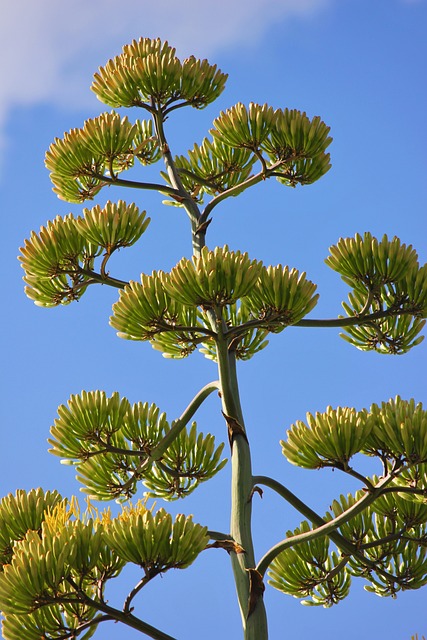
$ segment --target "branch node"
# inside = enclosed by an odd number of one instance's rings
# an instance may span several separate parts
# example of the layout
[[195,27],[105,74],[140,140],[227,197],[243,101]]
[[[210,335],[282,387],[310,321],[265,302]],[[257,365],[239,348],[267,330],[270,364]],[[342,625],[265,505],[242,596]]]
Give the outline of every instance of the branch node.
[[230,448],[232,448],[234,440],[237,436],[242,436],[248,443],[248,440],[244,429],[237,419],[233,417],[226,415],[222,410],[222,414],[227,424]]
[[211,544],[207,545],[206,549],[207,548],[221,548],[227,551],[228,555],[232,553],[241,554],[246,553],[245,549],[242,546],[231,539],[225,540],[218,540]]
[[199,224],[196,229],[194,233],[195,235],[205,233],[208,227],[212,221],[212,218],[209,219]]
[[263,498],[263,490],[258,486],[254,486],[251,491],[248,500],[250,503],[255,493],[258,493],[261,498]]
[[262,576],[260,572],[253,568],[247,569],[249,576],[249,580],[250,584],[249,593],[248,609],[247,618],[253,613],[258,603],[259,599],[263,597],[263,594],[265,590],[265,587]]

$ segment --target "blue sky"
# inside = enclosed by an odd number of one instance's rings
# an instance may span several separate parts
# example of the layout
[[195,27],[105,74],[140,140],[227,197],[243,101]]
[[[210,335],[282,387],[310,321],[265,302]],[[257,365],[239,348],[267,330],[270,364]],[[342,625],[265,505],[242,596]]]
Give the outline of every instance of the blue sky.
[[[0,186],[3,215],[2,270],[3,275],[2,350],[3,371],[1,495],[33,487],[56,488],[67,497],[80,491],[71,471],[48,453],[46,440],[58,406],[83,389],[116,391],[134,401],[156,402],[173,420],[202,385],[216,378],[215,366],[198,354],[179,362],[164,360],[150,345],[119,340],[108,322],[116,291],[92,286],[79,303],[52,310],[39,309],[24,296],[17,253],[25,237],[58,214],[80,213],[80,208],[57,200],[42,159],[53,138],[107,109],[89,91],[92,73],[135,37],[161,37],[177,48],[179,56],[207,57],[230,76],[220,100],[203,111],[183,110],[169,119],[167,132],[173,152],[182,153],[204,138],[218,112],[238,102],[266,102],[276,108],[297,108],[319,116],[332,128],[332,170],[315,185],[290,190],[270,180],[217,209],[207,239],[210,246],[227,244],[269,264],[283,263],[305,272],[317,284],[321,299],[311,317],[324,318],[337,316],[348,289],[324,263],[330,245],[357,232],[394,236],[417,249],[421,264],[427,260],[426,118],[427,2],[423,0],[262,0],[202,2],[196,0],[119,3],[77,0],[64,4],[46,0],[33,4],[18,0],[6,8],[0,31],[0,48],[3,64],[0,94]],[[252,449],[254,473],[273,475],[322,513],[337,495],[357,488],[339,474],[295,470],[281,455],[279,442],[288,427],[308,411],[323,411],[328,405],[366,407],[397,395],[426,403],[426,342],[402,357],[359,352],[340,338],[335,329],[290,328],[271,339],[270,347],[239,367],[242,401]],[[139,599],[137,614],[180,639],[240,638],[240,623],[228,557],[217,549],[205,552],[188,571],[175,571],[149,585]],[[265,595],[272,639],[314,637],[320,640],[333,637],[409,639],[415,633],[427,635],[424,591],[402,594],[394,601],[365,593],[362,582],[355,580],[350,598],[330,610],[303,607],[295,600],[268,588]],[[112,276],[136,280],[141,272],[170,268],[191,251],[187,219],[173,208],[163,207],[159,196],[102,190],[97,201],[132,198],[152,216],[150,228],[138,245],[113,257],[109,266]],[[217,530],[228,530],[230,466],[184,501],[165,506],[173,513],[193,513],[195,520]],[[267,490],[254,506],[254,535],[258,559],[301,518]],[[202,431],[214,433],[220,442],[226,437],[217,399],[211,397],[196,418]],[[137,570],[129,569],[111,593],[111,602],[119,602],[137,580]],[[95,636],[105,639],[140,637],[135,631],[104,625]]]

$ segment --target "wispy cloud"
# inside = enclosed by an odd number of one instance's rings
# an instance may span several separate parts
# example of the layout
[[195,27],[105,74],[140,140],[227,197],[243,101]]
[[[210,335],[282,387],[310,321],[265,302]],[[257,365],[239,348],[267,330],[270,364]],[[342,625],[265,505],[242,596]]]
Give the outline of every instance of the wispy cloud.
[[197,0],[120,0],[71,0],[67,1],[41,0],[32,3],[27,0],[13,0],[4,8],[0,29],[0,58],[3,62],[0,87],[0,146],[4,145],[6,124],[10,112],[17,106],[30,106],[47,103],[76,108],[94,103],[88,88],[94,70],[120,51],[123,44],[141,36],[160,37],[176,46],[180,55],[194,54],[203,57],[250,42],[257,43],[271,24],[293,18],[310,16],[327,5],[332,0],[218,0],[214,3]]

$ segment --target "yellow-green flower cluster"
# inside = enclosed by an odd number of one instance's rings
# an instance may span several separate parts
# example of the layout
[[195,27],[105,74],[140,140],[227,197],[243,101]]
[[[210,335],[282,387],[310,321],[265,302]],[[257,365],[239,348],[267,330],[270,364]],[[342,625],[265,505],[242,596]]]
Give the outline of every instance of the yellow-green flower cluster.
[[375,455],[382,454],[400,461],[404,461],[409,464],[419,464],[427,462],[427,412],[423,407],[422,403],[415,404],[414,400],[406,401],[402,400],[399,395],[380,405],[372,404],[370,411],[372,418],[373,427],[369,437],[363,447],[364,452]]
[[38,305],[48,307],[68,303],[81,297],[91,280],[91,275],[95,260],[103,251],[107,258],[116,249],[133,245],[145,231],[149,223],[145,210],[140,212],[134,204],[127,205],[124,201],[119,201],[116,205],[108,201],[102,210],[99,205],[83,211],[83,217],[76,218],[71,214],[64,217],[57,216],[54,221],[49,221],[46,227],[41,227],[39,233],[32,232],[30,237],[21,249],[20,262],[25,271],[26,294]]
[[184,257],[170,273],[162,275],[162,283],[164,287],[173,298],[185,305],[190,305],[209,307],[215,306],[219,307],[234,303],[240,298],[246,296],[255,284],[262,265],[255,260],[250,260],[247,253],[230,252],[226,246],[222,248],[218,247],[213,251],[209,251],[206,246],[202,250],[200,257],[189,260]]
[[197,108],[202,108],[213,101],[222,93],[227,77],[214,65],[210,65],[207,60],[201,61],[192,56],[181,62],[175,55],[176,50],[158,39],[142,38],[138,41],[134,40],[130,45],[124,46],[122,54],[112,59],[95,74],[92,89],[101,101],[113,107],[122,107],[141,106],[149,108],[152,102],[167,109],[174,103],[181,105],[188,104]]
[[263,321],[262,326],[271,331],[280,331],[287,326],[297,323],[314,308],[320,295],[315,294],[316,285],[307,279],[304,272],[300,274],[296,269],[290,269],[281,265],[264,267],[260,270],[258,280],[245,299],[245,303],[254,316]]
[[426,321],[421,319],[427,315],[427,265],[420,267],[417,254],[413,248],[404,244],[395,236],[391,241],[385,234],[380,241],[367,231],[363,236],[356,234],[354,238],[340,239],[336,246],[330,246],[330,256],[325,260],[329,267],[340,273],[343,280],[353,289],[348,297],[349,303],[343,302],[343,307],[349,317],[361,318],[361,322],[353,326],[346,326],[346,333],[340,336],[361,350],[375,350],[380,353],[391,354],[403,354],[424,340],[419,335]]
[[373,427],[373,419],[369,418],[366,410],[360,411],[350,408],[339,408],[335,410],[328,406],[326,412],[313,415],[308,412],[306,418],[307,422],[298,421],[287,431],[287,441],[281,441],[282,452],[291,463],[305,468],[314,469],[329,466],[335,466],[347,469],[349,460],[362,449]]
[[111,522],[106,528],[105,536],[107,542],[123,560],[136,564],[144,568],[147,575],[160,573],[172,568],[185,568],[193,562],[200,552],[204,550],[209,540],[206,527],[193,523],[191,516],[187,517],[181,514],[177,516],[174,523],[170,514],[161,509],[154,514],[141,505],[137,508],[125,508],[120,516]]
[[345,470],[349,468],[349,461],[358,452],[378,456],[410,465],[415,464],[423,464],[427,462],[427,413],[420,402],[416,405],[413,400],[405,401],[398,396],[380,405],[373,404],[369,410],[365,409],[358,411],[353,408],[327,408],[326,412],[313,414],[307,413],[306,422],[298,421],[287,431],[287,440],[281,442],[283,455],[293,464],[310,469],[332,466]]
[[47,151],[45,162],[46,166],[51,172],[50,177],[54,185],[54,191],[61,199],[71,202],[79,203],[94,197],[106,183],[103,179],[107,169],[107,178],[114,179],[118,173],[133,165],[133,142],[137,132],[137,126],[131,124],[126,117],[122,117],[113,111],[88,120],[83,127],[79,129],[75,128],[64,134],[63,139],[56,138]]
[[213,477],[225,464],[227,460],[221,460],[223,445],[215,446],[215,438],[210,434],[199,433],[195,422],[188,430],[183,423],[178,429],[175,423],[169,424],[165,416],[155,404],[141,403],[132,404],[116,392],[109,398],[104,392],[96,391],[89,392],[83,391],[78,395],[72,395],[66,405],[61,405],[58,410],[58,417],[51,429],[50,452],[62,458],[64,463],[76,466],[77,478],[85,486],[81,490],[99,500],[126,499],[136,492],[138,482],[142,481],[152,496],[173,500],[189,494],[201,483]]
[[[333,551],[329,554],[329,539],[325,535],[286,549],[279,554],[270,565],[269,572],[269,584],[280,591],[298,598],[311,598],[301,602],[305,605],[329,607],[344,599],[349,593],[351,582],[350,576],[344,567],[340,569],[342,564],[340,555]],[[287,537],[290,538],[311,531],[310,524],[304,522],[294,531],[287,531]]]
[[84,628],[89,629],[89,638],[96,629],[95,615],[103,609],[105,584],[119,574],[126,563],[131,562],[143,567],[147,581],[172,568],[184,568],[190,565],[206,547],[209,540],[207,528],[193,522],[192,516],[176,515],[175,522],[163,508],[154,514],[141,503],[126,506],[114,519],[109,511],[100,514],[89,505],[85,513],[81,514],[75,499],[68,503],[57,494],[44,493],[39,489],[27,493],[21,491],[2,500],[0,506],[1,535],[7,529],[10,540],[10,553],[0,572],[0,607],[3,617],[3,637],[7,640],[37,640],[42,637],[58,638],[78,635]]
[[127,247],[132,245],[138,240],[148,227],[151,218],[146,218],[146,211],[140,212],[137,206],[134,204],[127,205],[124,201],[119,200],[118,204],[109,202],[102,208],[98,205],[92,208],[83,210],[83,217],[77,218],[76,225],[79,232],[85,239],[92,243],[101,247],[109,254],[122,247]]
[[[254,152],[263,163],[263,168],[266,176],[273,175],[282,183],[288,186],[313,183],[330,169],[330,157],[326,150],[332,140],[328,135],[330,130],[317,115],[311,121],[305,113],[294,109],[274,110],[266,104],[262,105],[251,103],[248,108],[241,102],[219,115],[214,122],[214,127],[211,131],[215,141],[220,141],[227,145],[240,149],[248,149]],[[262,152],[267,153],[267,158],[262,157]]]
[[248,358],[265,346],[265,337],[268,331],[278,332],[288,326],[296,323],[314,308],[318,298],[315,292],[316,286],[296,270],[281,266],[264,268],[261,262],[249,259],[247,253],[233,252],[225,246],[210,251],[204,246],[199,257],[195,257],[191,260],[184,258],[169,273],[155,272],[150,276],[141,275],[141,283],[132,282],[121,292],[119,301],[113,306],[112,326],[117,329],[120,337],[135,340],[148,340],[168,357],[185,357],[202,342],[204,352],[210,357],[215,357],[215,343],[218,326],[209,319],[209,310],[214,311],[224,324],[222,330],[230,336],[230,347],[240,352],[239,357]]

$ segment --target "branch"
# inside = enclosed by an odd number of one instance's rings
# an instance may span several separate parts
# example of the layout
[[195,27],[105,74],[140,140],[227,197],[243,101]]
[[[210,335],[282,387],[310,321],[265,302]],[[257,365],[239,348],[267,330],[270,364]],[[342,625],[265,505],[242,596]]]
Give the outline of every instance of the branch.
[[75,629],[73,629],[66,633],[60,636],[56,636],[56,640],[72,640],[76,638],[76,634],[80,635],[84,630],[88,629],[92,626],[97,625],[102,622],[111,620],[115,619],[110,615],[105,614],[103,615],[96,616],[91,620],[82,624]]
[[268,167],[265,159],[261,152],[258,148],[254,149],[253,148],[253,152],[260,162],[262,167],[262,170],[266,175],[268,171]]
[[120,610],[110,606],[105,603],[94,600],[81,589],[77,585],[72,578],[68,578],[68,581],[75,590],[79,597],[79,601],[93,608],[106,614],[111,618],[135,629],[156,640],[176,640],[176,639],[138,618],[129,612]]
[[204,386],[195,396],[164,438],[162,440],[150,453],[150,458],[155,461],[159,459],[170,445],[178,436],[188,423],[207,397],[214,391],[219,391],[220,387],[219,381],[214,381]]
[[[97,444],[103,448],[99,450],[90,452],[84,452],[87,458],[106,453],[114,453],[131,456],[144,457],[143,462],[144,466],[150,462],[158,460],[170,444],[187,424],[196,411],[206,398],[215,390],[219,390],[219,382],[215,381],[202,388],[190,403],[182,415],[175,423],[169,432],[151,452],[141,449],[127,449],[111,445],[100,438],[96,440]],[[175,435],[171,438],[169,438],[172,431]],[[167,470],[171,473],[177,473],[172,470]],[[176,474],[180,476],[185,474]]]
[[276,480],[270,477],[261,475],[253,477],[254,486],[260,484],[268,487],[273,490],[295,508],[300,513],[307,518],[314,524],[318,525],[319,528],[325,524],[325,520],[300,499],[295,494],[282,484]]
[[156,463],[161,470],[167,474],[174,478],[200,478],[202,472],[198,471],[177,471],[169,467],[161,462],[162,461],[157,460]]
[[170,107],[167,105],[172,103],[172,100],[164,106],[167,108],[163,108],[163,113],[165,120],[169,113],[177,109],[187,106],[192,106],[193,102],[189,100],[185,100]]
[[366,543],[360,545],[360,551],[377,547],[402,538],[403,534],[408,530],[405,527],[397,532],[389,534],[388,535],[373,541]]
[[[190,326],[175,324],[169,324],[160,320],[155,321],[158,332],[178,332],[201,333],[205,335],[214,339],[217,337],[217,334],[212,330],[202,326]],[[204,336],[203,338],[195,339],[193,343],[203,342],[207,339]]]
[[189,170],[183,168],[179,168],[177,173],[184,175],[188,177],[198,184],[205,186],[214,190],[215,186],[212,181],[228,173],[227,171],[223,171],[211,177],[212,179],[204,178]]
[[202,217],[206,220],[213,208],[223,200],[229,197],[237,195],[248,188],[257,184],[270,177],[276,176],[285,177],[279,173],[275,173],[280,166],[288,164],[290,162],[295,161],[299,157],[290,158],[285,161],[281,160],[278,161],[272,165],[267,166],[264,157],[252,149],[254,153],[258,158],[262,165],[262,170],[253,176],[251,176],[241,183],[232,187],[215,197],[208,203],[203,212]]
[[214,381],[204,386],[196,395],[189,404],[180,417],[173,425],[169,432],[165,436],[154,448],[135,470],[131,478],[120,487],[125,491],[130,488],[135,480],[135,476],[139,474],[148,466],[160,459],[166,450],[179,435],[204,401],[212,392],[219,389],[219,381]]
[[221,532],[219,532],[208,530],[207,533],[211,540],[220,541],[227,541],[231,539],[231,535],[229,533],[225,534]]
[[388,493],[408,493],[410,494],[426,496],[427,494],[427,489],[419,489],[415,487],[405,486],[391,486],[393,487],[388,487],[384,489],[383,494]]
[[[413,315],[415,310],[405,309],[399,309],[389,308],[391,309],[379,311],[363,316],[360,314],[356,316],[328,319],[303,319],[293,324],[286,325],[296,327],[305,327],[342,328],[348,326],[354,326],[368,324],[372,321],[398,315]],[[236,326],[229,327],[223,334],[227,337],[238,337],[251,329],[258,328],[268,331],[272,324],[280,324],[279,318],[284,312],[278,312],[268,318],[257,318]]]
[[268,177],[262,169],[257,175],[251,176],[241,183],[219,194],[212,199],[206,206],[202,214],[203,219],[206,220],[214,208],[216,206],[222,201],[227,198],[232,196],[237,195],[248,188],[263,181]]
[[376,570],[375,564],[366,559],[359,553],[357,548],[344,537],[336,531],[337,528],[360,513],[380,496],[385,488],[394,478],[394,474],[388,474],[382,481],[344,512],[335,518],[327,522],[303,502],[288,489],[275,480],[266,476],[254,476],[254,483],[260,483],[273,489],[313,523],[318,526],[314,530],[284,539],[269,550],[260,561],[256,568],[263,576],[272,562],[283,550],[304,542],[313,540],[319,537],[326,535],[343,551],[347,554],[353,555],[365,564]]
[[165,134],[163,125],[165,117],[160,106],[156,106],[153,101],[152,105],[153,109],[153,119],[160,149],[162,150],[165,166],[171,183],[174,187],[175,198],[183,205],[190,219],[192,228],[192,233],[193,251],[195,255],[199,255],[202,247],[204,246],[204,234],[196,232],[199,226],[200,214],[199,208],[189,192],[186,191],[183,185],[168,145]]
[[389,308],[391,309],[378,311],[364,316],[361,315],[341,318],[321,320],[317,319],[303,319],[291,326],[302,327],[335,327],[339,328],[349,326],[361,325],[366,324],[374,320],[381,319],[392,316],[401,315],[413,315],[415,310],[405,309],[399,309]]
[[[122,289],[129,284],[127,281],[120,280],[106,275],[104,276],[89,269],[78,267],[78,273],[84,275],[89,278],[91,278],[94,282],[107,285],[113,287],[117,288]],[[92,283],[83,282],[81,286],[85,286]]]
[[321,466],[328,467],[341,471],[355,478],[365,485],[366,485],[368,491],[372,491],[376,488],[374,486],[369,479],[362,474],[358,472],[351,467],[348,466],[347,468],[341,463],[334,463],[330,464],[326,464]]
[[131,591],[128,595],[124,603],[123,610],[124,612],[129,613],[132,611],[131,607],[131,603],[133,599],[148,582],[157,575],[162,572],[158,571],[154,572],[150,575],[145,575],[136,585]]
[[116,177],[108,177],[93,171],[91,171],[89,175],[111,186],[111,185],[144,190],[152,190],[172,196],[180,198],[182,195],[179,190],[169,186],[155,183],[151,183],[128,180]]

